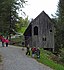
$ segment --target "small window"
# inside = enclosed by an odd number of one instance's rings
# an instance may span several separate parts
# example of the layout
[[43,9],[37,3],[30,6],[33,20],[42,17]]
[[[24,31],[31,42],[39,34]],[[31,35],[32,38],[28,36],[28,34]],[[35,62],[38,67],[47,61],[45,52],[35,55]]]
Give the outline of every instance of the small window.
[[43,37],[43,41],[46,41],[46,37],[44,35]]
[[34,35],[38,35],[38,27],[36,25],[34,28]]
[[43,38],[43,41],[46,41],[46,38]]
[[49,31],[52,32],[52,30]]

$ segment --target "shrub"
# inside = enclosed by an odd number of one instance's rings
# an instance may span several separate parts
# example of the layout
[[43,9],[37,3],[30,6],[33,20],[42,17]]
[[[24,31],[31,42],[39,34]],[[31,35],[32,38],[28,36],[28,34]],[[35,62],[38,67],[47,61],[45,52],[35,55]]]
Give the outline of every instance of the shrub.
[[61,51],[60,54],[61,59],[60,59],[63,64],[64,62],[64,48],[59,51]]

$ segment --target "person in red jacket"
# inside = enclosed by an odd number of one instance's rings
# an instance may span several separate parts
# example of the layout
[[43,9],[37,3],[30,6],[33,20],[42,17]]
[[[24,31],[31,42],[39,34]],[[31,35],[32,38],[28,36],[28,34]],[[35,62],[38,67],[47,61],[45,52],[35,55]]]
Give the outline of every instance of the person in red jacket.
[[4,44],[5,40],[3,36],[1,39],[2,45],[3,48],[4,46]]
[[34,57],[36,53],[36,49],[37,51],[36,47],[32,47],[31,51],[32,49],[32,57]]
[[6,47],[8,47],[9,40],[8,39],[8,38],[5,39]]
[[0,35],[0,41],[2,41],[2,37],[4,36]]

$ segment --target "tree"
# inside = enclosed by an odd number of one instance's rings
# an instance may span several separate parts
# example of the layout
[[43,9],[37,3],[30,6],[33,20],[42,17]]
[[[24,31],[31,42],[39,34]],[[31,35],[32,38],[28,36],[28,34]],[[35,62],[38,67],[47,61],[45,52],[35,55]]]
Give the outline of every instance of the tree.
[[56,48],[58,49],[63,47],[64,45],[64,0],[59,0],[58,7],[58,11],[57,9],[56,15],[59,17],[55,19],[57,19],[56,22],[55,26],[57,27],[55,27],[56,31],[55,36],[55,40]]
[[[18,17],[19,19],[17,11],[18,10],[21,8],[22,9],[22,6],[23,8],[26,1],[22,0],[0,0],[0,25],[1,27],[0,28],[1,32],[5,33],[4,32],[6,33],[7,31],[10,35],[10,30],[13,29],[15,30],[16,29],[16,25],[15,25],[18,21],[19,20]],[[23,10],[21,10],[21,11],[22,11]]]
[[29,24],[28,15],[24,20],[21,16],[19,19],[19,21],[16,25],[17,31],[21,33],[23,33],[28,26]]

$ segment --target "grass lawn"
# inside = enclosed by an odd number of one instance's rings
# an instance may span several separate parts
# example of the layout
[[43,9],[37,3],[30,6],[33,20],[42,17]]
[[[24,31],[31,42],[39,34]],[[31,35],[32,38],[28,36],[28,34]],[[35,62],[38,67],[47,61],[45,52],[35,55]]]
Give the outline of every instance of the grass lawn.
[[61,65],[56,62],[54,62],[54,61],[50,59],[50,55],[54,55],[50,52],[46,51],[42,49],[41,50],[40,59],[37,59],[35,55],[35,59],[39,62],[44,64],[50,67],[55,70],[64,70],[64,66]]

